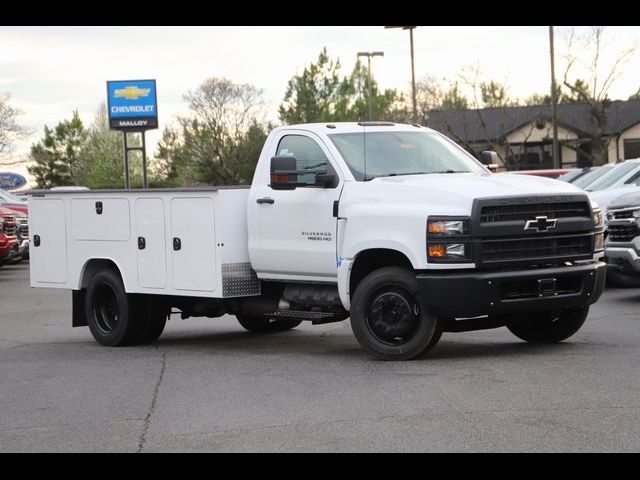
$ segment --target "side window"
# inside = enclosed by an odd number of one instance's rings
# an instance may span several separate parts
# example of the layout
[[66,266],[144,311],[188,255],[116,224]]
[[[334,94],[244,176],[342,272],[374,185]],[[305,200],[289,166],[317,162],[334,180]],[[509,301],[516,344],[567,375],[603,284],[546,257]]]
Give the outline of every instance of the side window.
[[308,137],[299,135],[286,135],[279,142],[276,153],[277,156],[295,156],[297,164],[297,170],[307,170],[311,173],[308,175],[298,175],[299,182],[307,182],[311,184],[314,180],[314,173],[335,173],[327,157],[317,143],[312,139]]
[[628,185],[632,184],[638,186],[640,186],[640,172],[639,172],[635,174],[631,177],[631,178],[624,182]]

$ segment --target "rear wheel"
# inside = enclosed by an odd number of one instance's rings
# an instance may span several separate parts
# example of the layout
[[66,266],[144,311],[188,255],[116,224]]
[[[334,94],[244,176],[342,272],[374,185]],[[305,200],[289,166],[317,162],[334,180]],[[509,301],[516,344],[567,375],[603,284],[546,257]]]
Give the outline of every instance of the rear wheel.
[[266,316],[254,315],[236,315],[237,320],[243,328],[250,332],[257,333],[268,333],[284,331],[292,329],[298,326],[301,322],[301,320],[294,319],[274,318]]
[[140,313],[136,305],[136,298],[126,293],[121,279],[113,270],[103,270],[96,273],[89,281],[86,292],[85,303],[85,313],[88,325],[95,340],[103,346],[120,346],[135,343],[139,338],[143,329],[144,325],[140,318],[136,318]]
[[557,343],[567,339],[577,332],[583,325],[588,315],[589,307],[577,307],[570,308],[560,313],[543,313],[531,314],[516,318],[509,319],[506,323],[507,328],[515,335],[519,338],[530,343]]
[[136,312],[136,317],[143,323],[143,327],[139,331],[138,337],[135,342],[139,344],[147,344],[156,341],[161,335],[165,327],[168,315],[168,308],[163,305],[153,296],[142,296],[137,299]]
[[370,274],[361,281],[354,294],[351,306],[351,326],[355,336],[362,348],[378,359],[387,360],[406,360],[414,358],[434,347],[440,336],[437,319],[425,311],[420,305],[416,278],[414,273],[398,267],[385,267]]

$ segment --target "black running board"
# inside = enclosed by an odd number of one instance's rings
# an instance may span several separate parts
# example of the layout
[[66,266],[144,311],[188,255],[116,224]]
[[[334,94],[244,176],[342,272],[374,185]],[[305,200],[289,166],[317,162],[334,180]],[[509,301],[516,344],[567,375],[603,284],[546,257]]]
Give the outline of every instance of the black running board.
[[285,310],[278,310],[280,311],[271,312],[264,315],[275,318],[293,318],[305,321],[311,321],[313,325],[333,323],[342,321],[347,318],[347,314],[338,314],[326,312],[303,311]]

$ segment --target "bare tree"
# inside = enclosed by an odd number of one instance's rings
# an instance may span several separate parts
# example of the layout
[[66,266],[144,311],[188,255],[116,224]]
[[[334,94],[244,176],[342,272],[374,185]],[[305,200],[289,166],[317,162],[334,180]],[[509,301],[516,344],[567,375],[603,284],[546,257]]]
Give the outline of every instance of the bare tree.
[[[13,107],[10,103],[10,95],[7,93],[0,93],[0,154],[7,153],[13,149],[15,142],[24,138],[30,133],[29,130],[18,122],[18,118],[23,113],[20,109]],[[22,163],[22,161],[17,162],[13,161],[10,162],[5,160],[2,164],[11,164]]]
[[243,184],[250,182],[254,167],[266,136],[265,105],[262,99],[262,91],[249,84],[239,84],[225,78],[211,78],[206,80],[195,90],[183,95],[189,109],[188,113],[178,118],[179,127],[166,130],[158,147],[157,159],[165,162],[164,168],[168,179],[188,184],[205,183],[218,185]]
[[[568,88],[576,99],[588,105],[591,117],[590,128],[585,132],[589,135],[588,148],[578,143],[570,143],[565,145],[588,158],[593,165],[600,165],[607,162],[607,155],[610,139],[605,136],[608,118],[608,111],[611,104],[609,93],[612,86],[623,72],[625,66],[635,53],[639,46],[638,42],[625,49],[614,54],[608,52],[609,42],[604,35],[604,27],[594,25],[586,35],[577,35],[573,29],[569,32],[565,57],[567,64],[564,74],[563,85]],[[587,75],[587,80],[576,77],[576,69],[581,69],[583,75]],[[613,62],[607,65],[602,61],[606,58],[613,58]]]

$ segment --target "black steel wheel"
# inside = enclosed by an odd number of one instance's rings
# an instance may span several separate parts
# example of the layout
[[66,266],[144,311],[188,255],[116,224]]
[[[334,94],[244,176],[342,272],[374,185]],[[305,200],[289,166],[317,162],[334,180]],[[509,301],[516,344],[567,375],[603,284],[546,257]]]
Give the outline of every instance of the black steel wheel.
[[422,308],[419,299],[416,277],[414,273],[398,267],[385,267],[370,274],[362,280],[353,296],[351,308],[351,324],[355,337],[363,348],[375,357],[384,360],[408,360],[421,355],[434,346],[439,338],[437,328],[437,319]]
[[126,293],[120,276],[112,270],[106,269],[96,272],[88,283],[85,296],[85,313],[88,325],[93,336],[98,343],[105,346],[117,346],[128,345],[139,342],[141,333],[145,326],[140,310],[136,305],[136,297]]

